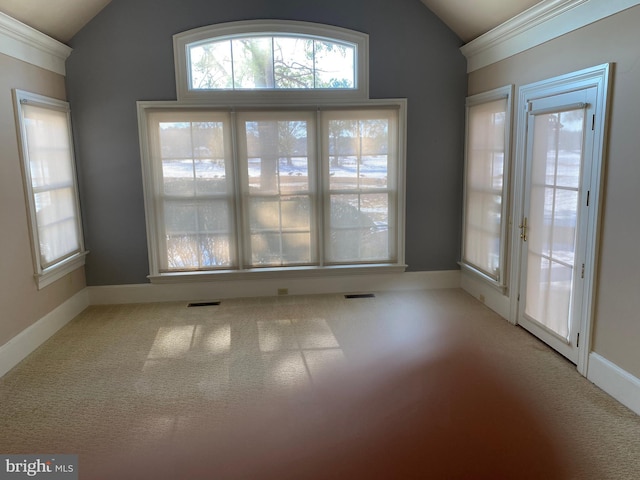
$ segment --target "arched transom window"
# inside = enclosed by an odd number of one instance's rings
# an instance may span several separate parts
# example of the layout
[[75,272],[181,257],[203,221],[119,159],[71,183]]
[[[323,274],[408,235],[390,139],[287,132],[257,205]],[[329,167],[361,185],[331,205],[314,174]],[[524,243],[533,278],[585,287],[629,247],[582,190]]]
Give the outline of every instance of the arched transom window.
[[309,99],[309,92],[315,92],[317,97],[330,98],[366,98],[368,94],[367,70],[368,38],[366,34],[329,26],[302,22],[280,21],[245,21],[205,27],[174,35],[178,96],[179,100],[214,98],[224,95],[225,100],[229,99],[229,93],[237,93],[232,99],[250,98],[252,103],[259,94],[264,99],[276,97],[297,101],[301,95]]

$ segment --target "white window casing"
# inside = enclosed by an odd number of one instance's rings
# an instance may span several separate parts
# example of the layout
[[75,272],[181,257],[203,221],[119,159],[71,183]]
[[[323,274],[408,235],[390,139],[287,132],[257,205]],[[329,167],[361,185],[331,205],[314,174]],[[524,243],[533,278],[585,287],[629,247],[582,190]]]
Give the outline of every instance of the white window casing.
[[14,96],[17,126],[20,133],[19,138],[20,153],[22,158],[23,175],[31,235],[35,278],[39,290],[84,264],[86,252],[84,248],[72,138],[69,104],[63,101],[15,89]]
[[463,231],[461,265],[464,270],[472,272],[492,285],[503,290],[506,288],[506,257],[508,213],[507,206],[507,199],[510,159],[510,135],[511,129],[513,86],[507,86],[487,92],[468,97],[466,104],[466,120]]
[[177,92],[177,102],[138,101],[138,112],[151,282],[199,281],[211,275],[238,278],[355,274],[404,271],[406,99],[370,100],[368,90],[368,34],[327,25],[284,20],[253,20],[212,25],[177,34],[173,37]]
[[[351,104],[298,105],[294,107],[226,107],[196,106],[179,102],[138,102],[142,161],[152,281],[177,280],[195,275],[226,274],[232,276],[281,271],[311,273],[339,269],[352,273],[358,269],[404,270],[404,151],[406,100],[374,100]],[[332,213],[338,197],[353,216],[346,218],[351,227],[334,224],[338,216]],[[334,121],[341,121],[338,141],[343,151],[335,151],[329,146],[330,130]],[[342,256],[333,254],[336,236],[348,238],[348,245],[338,243]],[[331,163],[338,155],[344,164],[336,169]],[[344,255],[350,249],[363,255]],[[347,187],[335,188],[334,179]],[[357,226],[352,220],[357,217],[363,223]],[[287,138],[287,129],[297,131]],[[270,166],[265,165],[269,156],[273,159]],[[277,135],[269,144],[270,135]]]
[[[174,58],[176,75],[177,99],[182,102],[218,102],[239,104],[316,102],[328,100],[336,102],[368,99],[368,35],[337,27],[306,22],[275,20],[253,20],[226,23],[203,27],[174,35]],[[272,52],[279,51],[284,64],[287,55],[294,55],[291,50],[276,46],[274,42],[280,39],[295,41],[305,41],[324,46],[326,55],[335,55],[322,64],[316,53],[317,47],[309,56],[307,68],[299,67],[313,76],[324,68],[333,68],[337,62],[336,49],[342,49],[342,57],[351,63],[350,86],[334,87],[326,85],[327,78],[324,86],[305,86],[304,82],[293,89],[290,85],[278,85],[277,81],[267,79],[263,85],[252,81],[244,85],[239,79],[242,59],[238,52],[233,50],[233,45],[220,47],[228,42],[247,42],[253,39],[263,43],[261,54],[268,55]],[[201,49],[208,45],[207,55],[216,57],[213,62],[222,70],[226,71],[227,81],[214,81],[210,88],[199,88],[195,77],[198,75],[193,67],[197,60],[192,55],[198,55],[199,62],[203,61]],[[267,72],[267,77],[272,78],[277,67],[278,59],[265,60],[264,68],[271,68],[272,72]],[[291,57],[291,63],[305,63]]]

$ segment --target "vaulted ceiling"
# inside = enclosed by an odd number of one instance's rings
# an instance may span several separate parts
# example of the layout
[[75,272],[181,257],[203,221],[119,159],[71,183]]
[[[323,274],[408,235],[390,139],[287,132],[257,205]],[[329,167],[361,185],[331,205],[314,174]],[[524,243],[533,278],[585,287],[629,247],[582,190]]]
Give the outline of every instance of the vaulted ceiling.
[[[66,43],[88,22],[104,8],[112,0],[0,0],[0,11],[40,31],[61,42]],[[540,0],[420,0],[438,16],[466,43],[540,2]]]

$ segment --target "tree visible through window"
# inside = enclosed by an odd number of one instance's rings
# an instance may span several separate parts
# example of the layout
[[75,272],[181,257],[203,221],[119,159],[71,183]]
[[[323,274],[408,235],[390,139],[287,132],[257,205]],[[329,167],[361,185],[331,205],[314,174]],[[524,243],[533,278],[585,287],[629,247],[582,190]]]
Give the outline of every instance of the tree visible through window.
[[404,169],[406,100],[369,100],[368,95],[368,35],[350,30],[304,22],[266,20],[229,23],[204,27],[174,35],[175,58],[178,102],[138,102],[151,279],[181,278],[180,272],[218,272],[287,269],[291,274],[328,271],[345,273],[357,266],[404,270]]
[[[239,111],[234,120],[229,112],[217,110],[193,111],[149,108],[146,112],[150,155],[150,177],[154,178],[157,234],[162,244],[159,265],[161,271],[213,270],[220,269],[364,263],[389,263],[397,260],[397,190],[399,109],[395,108],[326,109],[319,113],[310,109]],[[317,137],[322,139],[323,155],[318,155]]]
[[293,36],[253,36],[244,38],[219,40],[188,46],[191,81],[190,89],[352,89],[355,85],[355,45]]

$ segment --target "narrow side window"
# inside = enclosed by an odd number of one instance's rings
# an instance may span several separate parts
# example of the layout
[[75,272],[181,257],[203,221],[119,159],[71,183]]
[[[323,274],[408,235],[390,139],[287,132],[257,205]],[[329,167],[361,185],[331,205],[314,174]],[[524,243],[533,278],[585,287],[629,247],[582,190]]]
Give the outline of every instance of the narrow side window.
[[501,287],[505,286],[505,245],[507,209],[506,199],[509,159],[509,141],[511,126],[512,87],[508,86],[496,90],[468,97],[466,106],[467,120],[465,155],[463,242],[461,263],[463,267],[477,273],[495,285]]
[[14,96],[26,198],[28,207],[35,273],[38,288],[42,288],[84,264],[85,251],[83,243],[75,166],[72,142],[69,104],[62,101],[14,89]]

